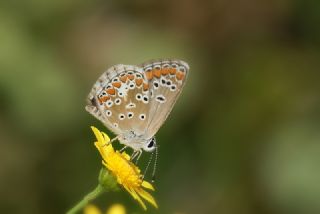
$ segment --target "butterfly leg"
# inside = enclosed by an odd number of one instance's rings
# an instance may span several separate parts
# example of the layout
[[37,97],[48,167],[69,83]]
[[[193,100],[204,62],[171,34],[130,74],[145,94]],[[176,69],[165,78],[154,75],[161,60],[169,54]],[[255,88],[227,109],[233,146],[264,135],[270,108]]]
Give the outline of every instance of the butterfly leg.
[[139,158],[141,156],[142,152],[142,150],[137,150],[133,152],[130,159],[132,162],[137,156]]
[[142,151],[140,151],[138,156],[137,157],[136,161],[135,162],[136,166],[137,165],[139,160],[142,155]]
[[109,142],[102,146],[108,146],[106,145],[111,144],[119,138],[119,136],[117,136],[115,137],[109,141]]
[[123,146],[125,147],[121,148],[119,152],[121,153],[129,146]]

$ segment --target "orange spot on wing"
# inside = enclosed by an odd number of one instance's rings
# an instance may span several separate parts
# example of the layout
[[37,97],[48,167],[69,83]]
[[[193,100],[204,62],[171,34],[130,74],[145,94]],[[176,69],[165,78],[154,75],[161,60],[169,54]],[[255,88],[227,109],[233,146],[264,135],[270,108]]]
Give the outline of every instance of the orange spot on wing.
[[143,80],[144,79],[136,79],[135,81],[137,86],[140,86],[142,84]]
[[153,78],[153,72],[151,71],[147,71],[146,74],[147,79],[150,80]]
[[159,69],[154,69],[153,72],[153,76],[157,77],[158,78],[162,77],[161,76],[161,70],[160,69],[158,70]]
[[128,77],[131,81],[132,80],[134,79],[134,75],[129,74]]
[[111,98],[108,96],[104,96],[100,98],[98,98],[99,103],[101,104],[105,102]]
[[123,83],[125,83],[127,79],[127,75],[123,75],[125,76],[121,76],[120,79]]
[[177,80],[182,80],[184,78],[185,74],[181,72],[178,72],[176,75]]
[[174,68],[170,68],[169,71],[171,75],[177,74],[176,73],[177,70]]
[[121,86],[121,82],[115,82],[111,84],[113,85],[113,86],[117,88],[120,88]]
[[162,76],[163,75],[165,75],[169,74],[169,70],[170,72],[169,68],[163,68],[161,71]]
[[149,87],[148,83],[143,83],[143,90],[146,91],[147,91]]
[[111,95],[115,95],[115,89],[114,88],[110,88],[106,90],[107,93]]

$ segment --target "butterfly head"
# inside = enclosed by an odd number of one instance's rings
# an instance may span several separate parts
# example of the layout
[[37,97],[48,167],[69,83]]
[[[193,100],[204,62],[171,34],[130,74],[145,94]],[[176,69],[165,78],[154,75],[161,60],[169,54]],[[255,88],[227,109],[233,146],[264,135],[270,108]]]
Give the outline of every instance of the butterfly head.
[[143,150],[147,152],[151,152],[155,150],[157,146],[156,143],[156,139],[154,135],[153,137],[148,140],[144,142],[143,146]]

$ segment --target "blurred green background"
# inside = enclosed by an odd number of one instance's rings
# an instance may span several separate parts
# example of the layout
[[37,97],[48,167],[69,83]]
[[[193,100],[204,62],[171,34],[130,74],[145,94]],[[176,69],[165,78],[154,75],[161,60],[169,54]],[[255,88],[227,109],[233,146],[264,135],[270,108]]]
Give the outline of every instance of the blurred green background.
[[[275,0],[205,1],[191,0],[163,1],[131,0],[107,1],[96,0],[16,1],[0,1],[0,213],[52,214],[63,213],[96,185],[101,159],[92,142],[94,138],[89,126],[94,125],[110,134],[104,126],[84,110],[85,99],[93,84],[101,73],[114,64],[138,64],[149,59],[174,57],[187,61],[191,69],[187,84],[171,115],[158,133],[157,138],[160,148],[155,195],[160,207],[159,211],[151,208],[145,213],[178,214],[219,214],[320,213],[320,70],[320,0]],[[116,201],[126,205],[128,213],[144,213],[137,203],[125,191],[104,195],[94,202],[104,210]]]

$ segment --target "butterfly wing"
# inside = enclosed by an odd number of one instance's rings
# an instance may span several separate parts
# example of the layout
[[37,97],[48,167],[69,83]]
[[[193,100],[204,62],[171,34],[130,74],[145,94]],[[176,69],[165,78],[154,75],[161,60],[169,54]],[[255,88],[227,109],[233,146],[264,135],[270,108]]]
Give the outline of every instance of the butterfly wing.
[[142,68],[140,67],[129,65],[115,65],[102,74],[94,85],[91,92],[88,96],[86,110],[102,122],[113,132],[117,135],[121,135],[133,131],[138,135],[142,135],[146,127],[146,121],[149,116],[149,106],[150,92],[148,82]]
[[155,135],[168,116],[181,92],[184,85],[185,85],[189,69],[188,63],[180,60],[161,60],[148,63],[144,63],[142,67],[149,84],[150,92],[150,99],[149,116],[147,125],[145,129],[145,137],[146,139],[150,138]]

